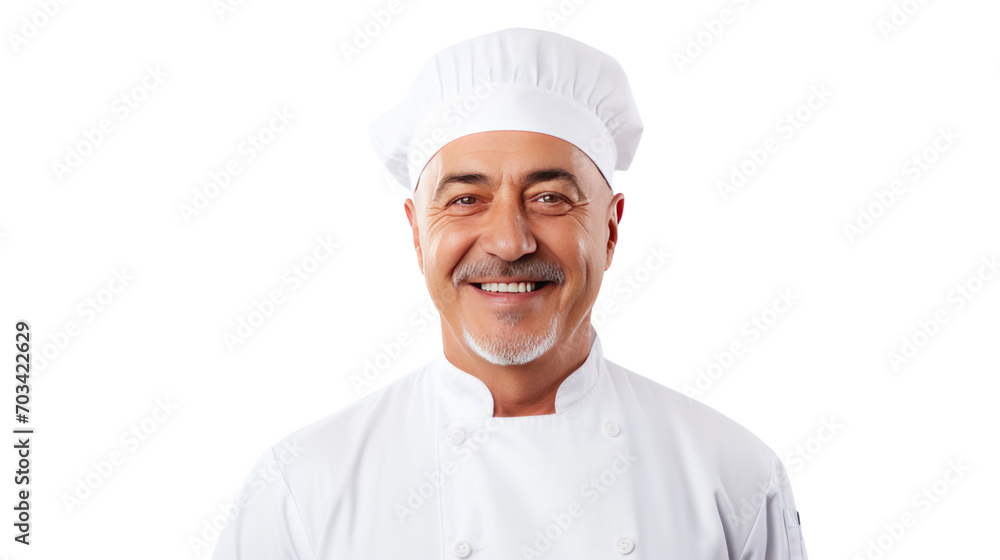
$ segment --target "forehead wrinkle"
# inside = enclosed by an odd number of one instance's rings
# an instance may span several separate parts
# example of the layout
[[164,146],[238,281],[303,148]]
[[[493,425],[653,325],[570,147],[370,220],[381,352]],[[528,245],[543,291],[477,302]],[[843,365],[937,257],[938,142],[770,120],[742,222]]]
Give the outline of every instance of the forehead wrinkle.
[[[525,172],[518,183],[523,187],[529,187],[535,184],[551,181],[558,181],[568,186],[576,195],[578,199],[586,200],[587,197],[574,174],[560,167],[549,167]],[[464,184],[489,185],[493,182],[486,174],[474,172],[458,172],[446,175],[437,183],[432,199],[432,203],[437,203],[447,190],[448,186],[455,183]]]
[[[589,200],[588,192],[591,180],[587,166],[596,167],[589,157],[576,146],[562,139],[539,133],[519,131],[494,131],[474,134],[446,145],[435,154],[425,170],[422,183],[433,187],[425,199],[432,205],[440,205],[449,185],[456,183],[461,184],[490,185],[496,172],[505,175],[517,171],[517,167],[528,167],[515,181],[520,180],[519,186],[526,187],[545,181],[560,181],[571,189],[579,200]],[[436,175],[442,178],[436,184],[427,182],[428,175]],[[540,152],[546,152],[546,157],[538,157]],[[495,179],[502,183],[505,179]]]

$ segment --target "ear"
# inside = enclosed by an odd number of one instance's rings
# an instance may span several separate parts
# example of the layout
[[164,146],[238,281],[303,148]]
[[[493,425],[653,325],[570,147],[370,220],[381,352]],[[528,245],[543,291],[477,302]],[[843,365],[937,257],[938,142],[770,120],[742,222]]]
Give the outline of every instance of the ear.
[[607,254],[605,272],[609,269],[611,265],[615,248],[618,240],[618,230],[619,224],[622,218],[624,207],[624,193],[617,193],[613,197],[609,206]]
[[418,222],[415,207],[412,199],[407,199],[404,203],[404,209],[412,230],[413,241],[418,263],[418,267],[423,275],[423,271],[422,254],[419,239],[419,235]]

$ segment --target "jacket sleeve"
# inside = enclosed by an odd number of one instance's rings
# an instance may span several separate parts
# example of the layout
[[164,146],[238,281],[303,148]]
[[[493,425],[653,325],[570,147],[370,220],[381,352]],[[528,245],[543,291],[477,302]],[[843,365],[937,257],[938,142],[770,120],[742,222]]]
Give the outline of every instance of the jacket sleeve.
[[774,456],[770,477],[765,495],[740,556],[738,560],[808,560],[801,529],[800,518],[796,508],[787,472],[779,458]]
[[296,504],[273,450],[269,448],[258,460],[240,493],[227,526],[223,529],[211,560],[313,560],[314,555]]

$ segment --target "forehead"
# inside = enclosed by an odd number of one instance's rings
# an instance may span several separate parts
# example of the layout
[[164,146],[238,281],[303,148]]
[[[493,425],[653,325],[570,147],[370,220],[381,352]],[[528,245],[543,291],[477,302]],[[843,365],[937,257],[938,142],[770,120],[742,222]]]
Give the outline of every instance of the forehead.
[[450,142],[440,149],[429,162],[421,174],[417,189],[425,198],[431,195],[441,177],[458,173],[479,173],[498,180],[504,175],[519,177],[540,169],[561,168],[580,178],[581,187],[586,190],[588,185],[596,181],[607,188],[598,169],[591,159],[573,144],[559,138],[541,133],[522,131],[490,131],[464,136]]
[[516,155],[519,160],[525,157],[541,161],[564,160],[568,161],[578,154],[589,160],[576,146],[564,140],[547,134],[524,131],[492,131],[466,135],[446,144],[436,155],[442,165],[449,165],[459,164],[470,159],[481,160],[486,163],[507,158]]

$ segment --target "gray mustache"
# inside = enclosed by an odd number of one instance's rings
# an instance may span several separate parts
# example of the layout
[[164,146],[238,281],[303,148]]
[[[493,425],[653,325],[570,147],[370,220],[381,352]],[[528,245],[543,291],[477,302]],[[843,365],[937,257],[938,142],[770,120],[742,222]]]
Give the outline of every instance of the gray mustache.
[[485,276],[520,277],[536,278],[545,281],[561,284],[565,281],[565,276],[561,268],[550,262],[534,260],[522,262],[495,262],[491,261],[471,263],[463,266],[456,272],[453,279],[456,286],[469,278]]

